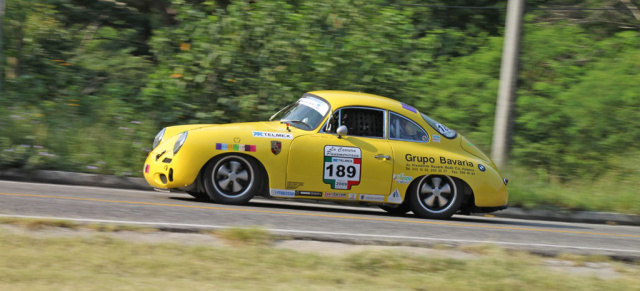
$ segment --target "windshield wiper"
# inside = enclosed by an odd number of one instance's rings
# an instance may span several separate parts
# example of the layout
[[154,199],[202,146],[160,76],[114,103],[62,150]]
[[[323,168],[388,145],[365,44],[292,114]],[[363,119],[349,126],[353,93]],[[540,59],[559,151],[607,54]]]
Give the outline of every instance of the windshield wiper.
[[300,124],[305,125],[307,128],[312,129],[312,127],[310,125],[303,121],[299,120],[281,120],[281,124],[285,123],[289,123]]

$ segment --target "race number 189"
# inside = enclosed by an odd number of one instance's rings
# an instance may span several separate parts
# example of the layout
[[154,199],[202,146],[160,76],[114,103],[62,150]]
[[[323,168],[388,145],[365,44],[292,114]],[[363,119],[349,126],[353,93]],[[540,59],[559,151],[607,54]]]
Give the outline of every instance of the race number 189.
[[325,148],[323,181],[327,184],[330,184],[332,189],[350,190],[352,185],[357,185],[360,183],[361,159],[361,149],[352,147],[326,146]]

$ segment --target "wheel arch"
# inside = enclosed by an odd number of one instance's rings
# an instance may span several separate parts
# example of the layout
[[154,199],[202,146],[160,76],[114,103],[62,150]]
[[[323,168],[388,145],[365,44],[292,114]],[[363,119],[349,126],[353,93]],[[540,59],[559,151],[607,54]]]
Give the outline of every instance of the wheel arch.
[[461,207],[460,205],[459,213],[464,214],[470,214],[470,209],[471,209],[476,206],[475,205],[474,194],[473,190],[469,184],[464,180],[458,177],[452,176],[451,176],[454,181],[459,185],[461,189],[461,193],[464,195],[462,203]]
[[408,197],[411,191],[414,191],[415,187],[417,187],[424,177],[435,175],[446,176],[451,177],[457,185],[461,194],[463,195],[463,199],[462,204],[457,212],[464,214],[469,214],[471,210],[475,208],[474,194],[473,190],[469,184],[465,180],[461,178],[456,176],[446,175],[435,173],[430,173],[416,177],[412,182],[411,182],[405,191],[405,195],[403,198],[403,204],[408,203]]
[[196,178],[196,186],[198,191],[205,192],[204,181],[204,173],[207,167],[216,160],[230,155],[237,155],[254,161],[259,167],[259,169],[264,176],[261,182],[260,189],[260,195],[264,196],[268,196],[269,178],[269,174],[262,162],[258,159],[253,156],[246,154],[238,152],[224,152],[226,153],[221,153],[212,157],[203,164],[199,170],[198,174]]

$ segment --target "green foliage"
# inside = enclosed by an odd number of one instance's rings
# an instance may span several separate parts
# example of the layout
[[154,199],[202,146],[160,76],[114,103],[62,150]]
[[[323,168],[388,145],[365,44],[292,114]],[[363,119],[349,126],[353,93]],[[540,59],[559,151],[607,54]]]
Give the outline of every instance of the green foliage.
[[531,25],[525,41],[522,76],[516,112],[515,138],[512,154],[517,160],[527,165],[542,167],[554,175],[562,175],[566,178],[578,175],[594,174],[611,169],[610,158],[636,148],[640,139],[637,116],[640,108],[640,98],[636,97],[640,89],[640,83],[636,82],[640,76],[638,32],[623,32],[602,40],[597,40],[587,32],[576,26],[559,26],[552,29]]
[[[130,1],[15,0],[7,2],[3,48],[6,58],[0,107],[0,167],[22,167],[137,175],[154,134],[165,125],[192,123],[219,123],[264,120],[281,107],[297,99],[304,92],[322,89],[353,90],[383,95],[406,102],[464,134],[485,151],[490,149],[500,68],[504,10],[420,6],[424,1],[365,0],[271,1],[200,1],[194,0]],[[591,181],[597,176],[625,172],[618,160],[635,153],[640,137],[640,97],[640,41],[637,19],[617,11],[528,11],[525,19],[511,155],[515,165],[545,174],[539,176],[562,181]],[[505,1],[489,0],[433,1],[431,5],[503,7]],[[627,7],[616,1],[574,0],[566,4],[576,8]],[[528,8],[551,5],[553,1],[528,1]]]

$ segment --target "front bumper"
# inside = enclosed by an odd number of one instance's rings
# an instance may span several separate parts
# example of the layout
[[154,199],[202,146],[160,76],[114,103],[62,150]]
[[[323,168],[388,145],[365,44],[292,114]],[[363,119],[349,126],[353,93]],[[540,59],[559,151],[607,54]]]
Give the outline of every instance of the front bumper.
[[145,162],[143,170],[143,175],[148,184],[154,188],[163,189],[168,189],[187,188],[194,183],[199,172],[198,165],[192,162],[188,159],[189,155],[185,155],[181,152],[176,156],[173,155],[172,149],[163,149],[162,145],[149,154]]
[[148,156],[145,162],[143,172],[145,180],[154,188],[165,189],[173,188],[172,185],[174,181],[174,170],[171,164],[173,159],[169,157],[163,157],[168,152],[165,150],[159,152],[151,152]]

